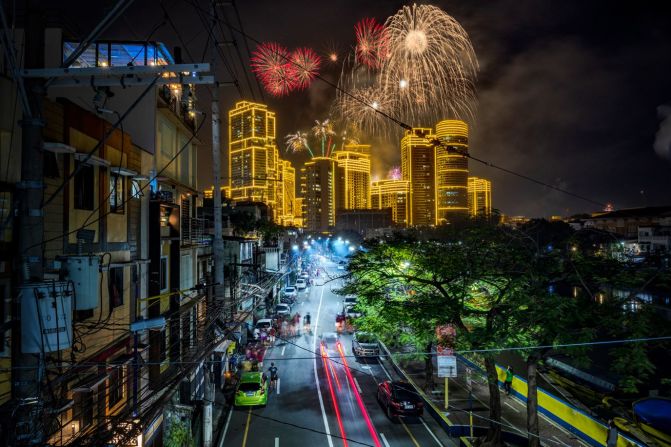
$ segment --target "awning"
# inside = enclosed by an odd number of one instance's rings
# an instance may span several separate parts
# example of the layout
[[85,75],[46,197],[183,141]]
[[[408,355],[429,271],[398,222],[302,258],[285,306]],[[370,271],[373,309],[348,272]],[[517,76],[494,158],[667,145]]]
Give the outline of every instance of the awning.
[[62,143],[52,142],[43,142],[43,149],[46,151],[58,154],[71,154],[76,152],[76,149],[73,147]]
[[109,167],[111,163],[103,158],[98,157],[94,155],[90,155],[86,153],[75,153],[74,156],[75,160],[94,166]]

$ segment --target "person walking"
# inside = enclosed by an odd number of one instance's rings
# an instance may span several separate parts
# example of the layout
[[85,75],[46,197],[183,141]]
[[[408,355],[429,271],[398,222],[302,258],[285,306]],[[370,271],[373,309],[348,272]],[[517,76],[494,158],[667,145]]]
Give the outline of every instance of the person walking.
[[616,447],[617,445],[618,435],[618,431],[616,426],[613,420],[612,419],[608,421],[608,429],[606,442],[606,446],[609,447]]
[[504,383],[504,389],[506,393],[506,395],[510,395],[512,390],[512,385],[514,374],[512,366],[508,366],[506,370],[506,375]]

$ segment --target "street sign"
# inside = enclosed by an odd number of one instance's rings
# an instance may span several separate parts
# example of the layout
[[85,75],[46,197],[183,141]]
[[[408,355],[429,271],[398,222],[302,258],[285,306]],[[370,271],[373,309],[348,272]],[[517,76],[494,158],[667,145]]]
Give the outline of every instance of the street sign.
[[443,355],[439,355],[437,358],[437,363],[438,369],[437,374],[439,378],[453,378],[457,377],[457,360],[456,356]]

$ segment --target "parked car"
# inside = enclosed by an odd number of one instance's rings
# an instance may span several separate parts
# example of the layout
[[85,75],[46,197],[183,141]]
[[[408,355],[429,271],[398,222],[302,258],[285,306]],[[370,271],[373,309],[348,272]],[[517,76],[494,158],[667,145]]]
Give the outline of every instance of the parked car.
[[377,337],[373,334],[365,332],[354,332],[352,340],[352,350],[356,358],[375,358],[379,356],[380,350]]
[[310,276],[309,272],[307,270],[303,270],[299,275],[299,277],[307,281],[309,280]]
[[235,406],[246,406],[267,405],[268,395],[267,389],[268,387],[268,382],[262,372],[246,372],[242,374],[236,390],[234,402]]
[[297,279],[295,284],[297,289],[300,291],[301,290],[305,290],[307,287],[307,283],[305,279],[301,278],[300,278],[298,279]]
[[377,400],[386,412],[387,416],[391,419],[400,416],[421,416],[423,413],[423,402],[416,391],[409,383],[402,381],[384,381],[378,385],[377,396]]
[[284,303],[280,303],[275,306],[275,314],[279,316],[289,316],[291,313],[291,306],[288,304]]
[[338,262],[337,267],[338,270],[345,270],[347,266],[347,262],[343,260],[342,260]]

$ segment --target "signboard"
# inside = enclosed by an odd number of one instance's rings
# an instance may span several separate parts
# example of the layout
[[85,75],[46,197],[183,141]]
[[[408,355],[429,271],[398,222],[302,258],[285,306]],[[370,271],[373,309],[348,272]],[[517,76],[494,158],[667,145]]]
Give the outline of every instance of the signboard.
[[437,358],[437,365],[438,369],[437,374],[439,378],[453,378],[457,377],[457,360],[456,356],[450,355],[439,355]]

